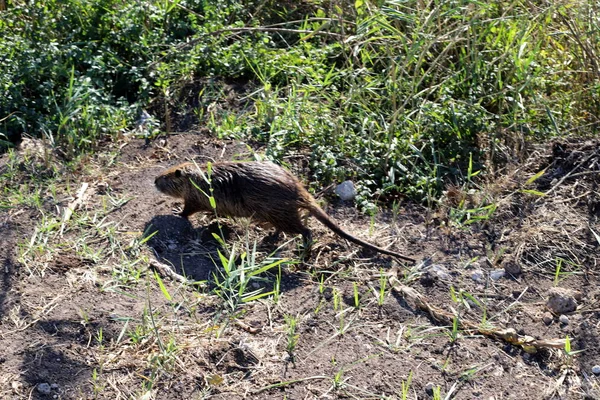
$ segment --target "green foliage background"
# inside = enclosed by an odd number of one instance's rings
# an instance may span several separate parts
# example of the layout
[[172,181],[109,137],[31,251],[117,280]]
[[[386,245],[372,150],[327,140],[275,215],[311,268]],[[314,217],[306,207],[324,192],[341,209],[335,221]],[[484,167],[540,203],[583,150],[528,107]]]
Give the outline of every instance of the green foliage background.
[[[348,178],[357,179],[361,207],[373,210],[373,198],[401,193],[419,200],[435,198],[440,193],[446,180],[461,180],[472,158],[476,170],[497,159],[505,160],[516,153],[505,150],[524,140],[546,140],[555,136],[596,134],[600,112],[600,6],[595,1],[505,1],[485,3],[465,0],[435,2],[404,0],[372,1],[201,1],[32,0],[7,2],[0,14],[0,139],[5,146],[23,134],[47,138],[68,160],[97,149],[101,144],[134,127],[142,109],[149,109],[163,131],[208,127],[215,136],[263,142],[268,157],[283,163],[287,155],[299,152],[310,155],[311,179],[317,185]],[[226,88],[234,84],[243,88],[243,101],[228,107]]]

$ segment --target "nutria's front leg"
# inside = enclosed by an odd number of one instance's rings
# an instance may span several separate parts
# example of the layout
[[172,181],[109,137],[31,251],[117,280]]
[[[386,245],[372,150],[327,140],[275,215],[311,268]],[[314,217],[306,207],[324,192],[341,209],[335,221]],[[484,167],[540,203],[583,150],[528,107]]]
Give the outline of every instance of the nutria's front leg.
[[185,219],[189,219],[189,216],[193,214],[196,211],[186,203],[184,203],[184,207],[182,211],[178,215]]

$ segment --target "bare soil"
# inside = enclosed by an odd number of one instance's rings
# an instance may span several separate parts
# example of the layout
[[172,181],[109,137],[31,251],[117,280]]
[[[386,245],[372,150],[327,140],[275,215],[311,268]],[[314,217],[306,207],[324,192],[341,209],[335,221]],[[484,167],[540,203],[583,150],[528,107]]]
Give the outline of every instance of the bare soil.
[[[506,164],[472,192],[450,187],[441,204],[433,210],[405,201],[397,212],[384,208],[373,220],[357,211],[352,204],[322,197],[325,209],[345,230],[380,246],[388,247],[420,260],[415,266],[402,264],[339,239],[314,219],[308,220],[317,242],[308,261],[283,264],[279,296],[244,303],[231,314],[214,291],[220,245],[211,233],[220,231],[213,217],[197,215],[188,222],[172,214],[178,202],[155,191],[152,180],[163,168],[191,159],[199,162],[253,158],[246,143],[219,141],[203,134],[173,135],[150,143],[134,139],[106,144],[106,151],[83,161],[73,173],[59,167],[53,175],[40,158],[3,155],[0,161],[2,195],[14,200],[0,211],[0,399],[202,399],[310,399],[315,398],[401,399],[430,399],[438,388],[442,399],[600,399],[600,378],[592,373],[592,367],[600,364],[600,291],[598,287],[600,252],[600,154],[597,141],[578,140],[532,147],[523,159]],[[286,243],[275,255],[298,261],[300,240],[289,237],[268,240],[269,231],[248,222],[220,219],[228,248],[257,244],[259,258]],[[578,308],[560,319],[546,308],[548,293],[554,286],[572,290]],[[569,340],[572,353],[567,355],[563,346],[538,346],[536,353],[521,342],[490,334],[511,328],[519,338]],[[195,283],[184,283],[149,268],[152,259],[169,265]],[[306,180],[305,160],[300,156],[290,160],[292,171]],[[69,220],[63,218],[84,183],[89,185]],[[290,350],[289,317],[297,318],[297,345]],[[410,288],[427,300],[428,310],[398,288]],[[253,285],[271,290],[277,278],[274,270],[264,274],[265,283]],[[496,205],[492,213],[475,222],[484,205]],[[385,299],[377,304],[382,282]]]

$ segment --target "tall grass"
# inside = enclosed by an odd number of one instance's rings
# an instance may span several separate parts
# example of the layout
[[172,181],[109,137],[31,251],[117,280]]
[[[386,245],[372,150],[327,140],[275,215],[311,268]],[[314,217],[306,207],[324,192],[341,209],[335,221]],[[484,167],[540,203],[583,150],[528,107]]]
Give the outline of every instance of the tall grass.
[[[595,134],[598,125],[599,105],[600,6],[594,1],[540,2],[511,0],[487,3],[464,0],[442,2],[405,0],[311,3],[235,1],[151,1],[131,3],[91,0],[70,0],[66,2],[12,2],[0,15],[0,28],[6,33],[0,41],[0,141],[24,133],[51,136],[67,155],[94,148],[94,144],[133,125],[142,107],[151,111],[167,131],[205,125],[217,136],[257,140],[265,144],[267,157],[280,161],[297,152],[309,155],[312,181],[320,186],[335,180],[355,178],[362,208],[374,209],[373,199],[392,200],[399,194],[425,200],[437,197],[447,180],[460,180],[472,158],[476,171],[485,167],[485,162],[502,162],[512,154],[500,154],[515,143],[573,134]],[[233,82],[243,88],[234,102],[225,87]]]

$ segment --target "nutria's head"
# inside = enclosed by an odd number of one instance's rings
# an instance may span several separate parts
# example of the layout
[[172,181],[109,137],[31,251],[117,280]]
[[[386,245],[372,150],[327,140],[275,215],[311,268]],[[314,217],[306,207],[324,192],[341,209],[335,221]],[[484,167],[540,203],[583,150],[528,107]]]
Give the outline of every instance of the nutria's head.
[[161,192],[170,196],[178,198],[184,198],[189,191],[192,184],[190,181],[190,174],[193,171],[194,165],[190,163],[185,163],[169,168],[155,178],[155,187]]

